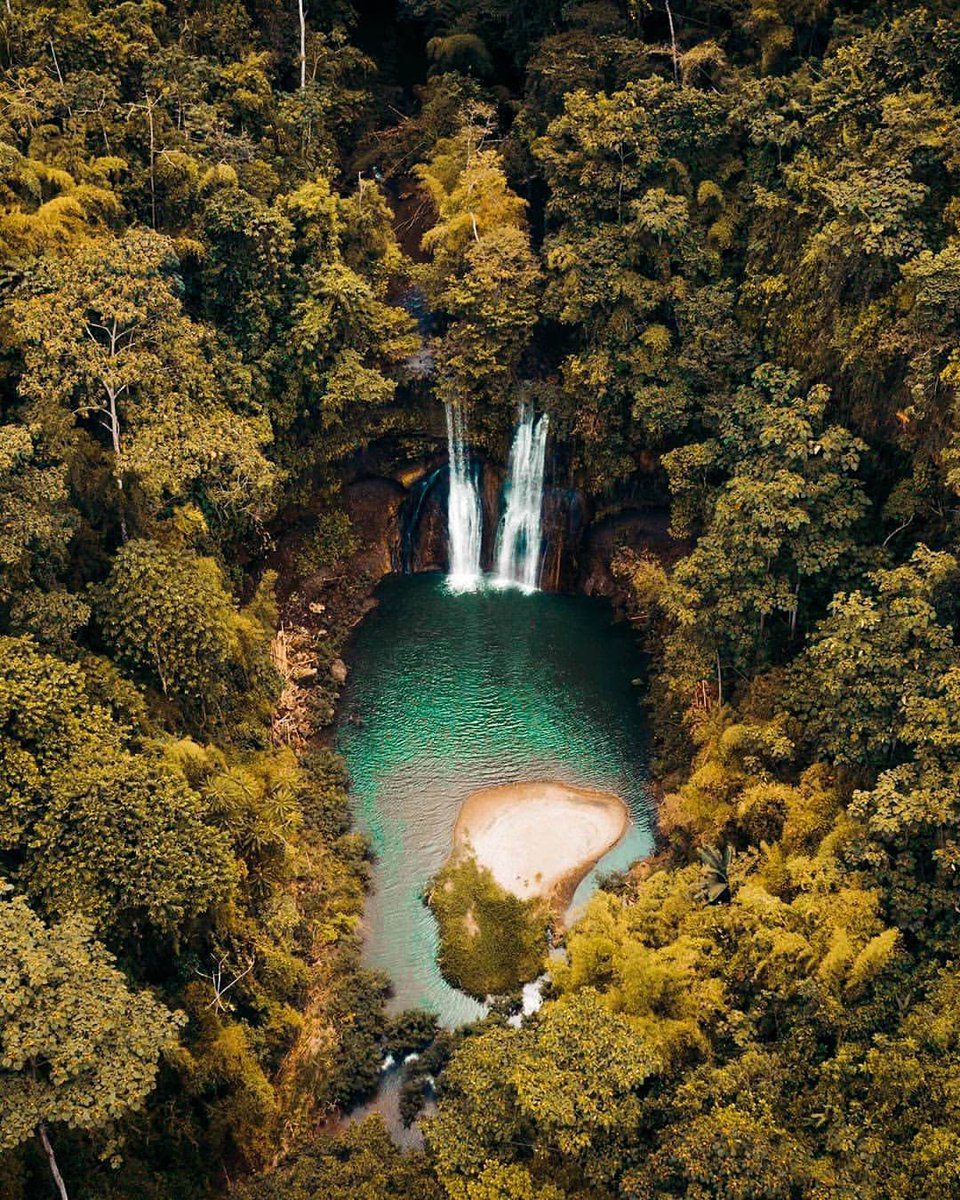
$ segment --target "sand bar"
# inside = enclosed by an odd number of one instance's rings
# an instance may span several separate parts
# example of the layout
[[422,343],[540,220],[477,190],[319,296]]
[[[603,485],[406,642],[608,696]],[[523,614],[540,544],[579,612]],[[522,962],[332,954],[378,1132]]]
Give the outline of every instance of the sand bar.
[[579,882],[604,854],[620,840],[629,825],[629,812],[623,800],[615,794],[584,789],[553,781],[541,781],[481,789],[471,794],[462,804],[453,832],[453,857],[472,851],[481,865],[487,867],[501,886],[523,899],[539,895],[561,905],[567,905]]

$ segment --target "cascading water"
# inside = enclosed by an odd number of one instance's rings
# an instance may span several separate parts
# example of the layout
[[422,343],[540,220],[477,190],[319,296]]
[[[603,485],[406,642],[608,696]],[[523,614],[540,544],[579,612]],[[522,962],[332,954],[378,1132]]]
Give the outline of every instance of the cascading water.
[[548,419],[546,413],[535,419],[532,408],[524,406],[510,452],[505,511],[498,530],[496,550],[496,583],[502,586],[518,586],[526,590],[536,590],[539,582],[542,524],[543,481]]
[[448,439],[449,467],[449,499],[448,504],[449,550],[450,555],[448,585],[452,591],[473,591],[479,586],[482,527],[482,508],[474,472],[467,456],[467,441],[464,415],[460,407],[448,403],[445,407]]

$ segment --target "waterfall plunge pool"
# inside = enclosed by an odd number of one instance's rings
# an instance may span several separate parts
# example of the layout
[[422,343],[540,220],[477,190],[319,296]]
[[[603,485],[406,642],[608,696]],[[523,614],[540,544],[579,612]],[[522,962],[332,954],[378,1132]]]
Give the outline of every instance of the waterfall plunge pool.
[[379,605],[360,626],[351,654],[351,673],[343,695],[337,743],[351,774],[351,804],[359,827],[369,835],[375,855],[374,890],[366,909],[365,965],[385,971],[394,983],[393,1010],[419,1007],[435,1012],[451,1027],[482,1014],[482,1006],[444,982],[436,962],[437,934],[433,916],[421,900],[427,885],[450,853],[454,823],[463,800],[476,788],[547,779],[620,794],[629,806],[632,820],[625,836],[579,884],[572,908],[584,903],[601,874],[626,866],[652,849],[652,807],[639,691],[633,682],[645,669],[629,626],[612,623],[610,605],[596,598],[493,588],[451,594],[441,574],[388,577],[377,590]]

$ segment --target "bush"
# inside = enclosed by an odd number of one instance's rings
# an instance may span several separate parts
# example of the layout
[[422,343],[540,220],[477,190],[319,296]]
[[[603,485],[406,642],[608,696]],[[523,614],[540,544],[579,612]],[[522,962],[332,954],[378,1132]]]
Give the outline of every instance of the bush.
[[427,902],[438,921],[441,942],[439,964],[444,977],[453,985],[478,998],[515,992],[522,984],[540,975],[545,955],[546,931],[550,915],[547,905],[541,899],[521,900],[501,887],[488,869],[481,867],[472,855],[443,868],[433,882]]

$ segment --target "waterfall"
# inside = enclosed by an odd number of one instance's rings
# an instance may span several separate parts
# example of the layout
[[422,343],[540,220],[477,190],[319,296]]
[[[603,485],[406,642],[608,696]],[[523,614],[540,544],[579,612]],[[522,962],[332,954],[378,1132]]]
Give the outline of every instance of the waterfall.
[[467,442],[464,416],[461,407],[447,403],[445,407],[448,439],[449,475],[448,523],[449,527],[449,587],[455,591],[473,591],[479,586],[482,525],[482,507],[474,473],[466,452]]
[[523,407],[510,453],[505,510],[498,530],[496,550],[496,581],[503,586],[516,585],[528,590],[536,590],[539,581],[542,534],[541,515],[543,495],[543,480],[548,418],[545,413],[535,420],[532,407]]

